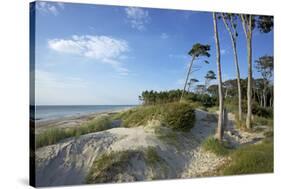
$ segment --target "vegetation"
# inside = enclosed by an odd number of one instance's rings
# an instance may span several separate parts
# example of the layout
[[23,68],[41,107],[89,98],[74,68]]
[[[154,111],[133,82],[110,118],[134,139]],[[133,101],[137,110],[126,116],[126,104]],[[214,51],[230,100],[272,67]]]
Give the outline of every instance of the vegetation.
[[[146,91],[142,92],[141,96],[138,97],[142,101],[143,105],[153,105],[169,103],[174,102],[178,102],[180,99],[182,91],[180,90],[176,90],[162,91],[158,92],[153,90],[151,91]],[[217,96],[208,94],[200,94],[191,92],[189,93],[184,95],[182,100],[180,101],[187,103],[191,106],[195,108],[202,106],[206,108],[208,108],[217,105]]]
[[265,141],[259,144],[250,145],[246,146],[234,151],[231,155],[231,160],[229,164],[220,171],[224,175],[250,174],[257,173],[272,173],[273,171],[273,142],[271,141]]
[[64,139],[72,137],[75,137],[89,133],[96,132],[109,129],[112,125],[110,120],[109,117],[105,116],[101,116],[101,117],[94,118],[94,119],[88,122],[84,125],[76,127],[62,129],[56,128],[48,129],[37,135],[36,136],[35,142],[36,144],[36,148],[42,147],[48,145],[54,144]]
[[137,180],[137,176],[139,173],[133,170],[133,165],[131,162],[132,160],[139,161],[144,161],[149,168],[152,172],[156,172],[157,169],[160,168],[161,172],[156,174],[167,174],[167,165],[165,161],[158,154],[155,147],[148,147],[147,149],[141,150],[130,150],[119,152],[112,152],[108,154],[104,154],[98,158],[94,161],[90,170],[86,177],[86,183],[95,183],[116,182],[122,180],[119,175],[126,173],[128,169],[129,170],[128,174],[133,180]]
[[[180,100],[182,100],[183,96],[184,96],[186,88],[189,78],[190,74],[193,72],[199,70],[192,70],[193,65],[194,61],[200,57],[210,57],[209,50],[210,52],[210,45],[204,45],[199,43],[195,43],[192,48],[188,53],[192,58],[190,64],[189,63],[189,68],[187,74],[184,86]],[[206,63],[210,63],[209,62],[205,60],[204,62]]]
[[258,84],[260,87],[261,92],[256,94],[262,94],[259,96],[260,106],[264,107],[271,106],[272,106],[273,98],[273,87],[270,82],[271,82],[273,74],[273,56],[264,55],[257,60],[255,61],[257,70],[261,73],[262,77],[262,78]]
[[213,153],[220,156],[224,156],[228,154],[229,153],[229,149],[226,148],[225,144],[221,143],[218,139],[211,137],[208,138],[204,141],[202,145],[205,150]]
[[273,27],[273,17],[269,16],[258,16],[258,17],[253,15],[241,14],[240,16],[242,24],[246,39],[247,43],[247,52],[248,72],[248,78],[247,99],[247,113],[246,124],[247,128],[251,128],[252,110],[252,91],[253,87],[252,76],[252,34],[255,27],[257,25],[259,30],[263,33],[267,33],[271,31]]
[[231,41],[233,52],[234,58],[234,62],[236,69],[237,84],[238,100],[238,117],[239,121],[242,121],[242,96],[240,78],[240,69],[238,61],[237,46],[237,39],[238,35],[237,28],[237,16],[236,14],[222,13],[221,12],[221,16],[225,26],[229,34]]
[[122,120],[122,126],[127,127],[134,127],[142,125],[147,125],[148,121],[155,120],[159,120],[164,125],[172,129],[186,131],[193,127],[195,119],[195,113],[193,107],[186,103],[180,103],[176,102],[174,103],[170,103],[162,104],[147,106],[143,106],[124,112],[114,118]]

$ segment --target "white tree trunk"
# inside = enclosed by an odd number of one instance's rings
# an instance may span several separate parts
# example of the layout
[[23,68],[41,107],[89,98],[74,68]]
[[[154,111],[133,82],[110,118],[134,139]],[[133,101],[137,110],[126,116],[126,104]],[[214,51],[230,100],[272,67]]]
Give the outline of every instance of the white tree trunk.
[[223,107],[224,107],[223,103],[223,99],[222,82],[221,71],[220,54],[220,45],[218,36],[217,21],[216,17],[216,13],[213,13],[214,34],[214,35],[216,47],[216,52],[217,58],[216,56],[217,66],[218,83],[219,101],[219,112],[218,119],[217,136],[219,141],[222,141],[223,137]]
[[248,80],[247,97],[247,102],[248,100],[247,107],[247,114],[246,125],[249,129],[253,126],[251,125],[252,111],[252,39],[251,34],[247,34],[249,35],[247,41],[247,49],[248,55],[247,53],[248,59]]
[[[242,99],[240,77],[240,70],[238,62],[238,58],[236,44],[236,39],[234,35],[236,35],[234,32],[233,34],[225,19],[222,13],[222,18],[225,26],[229,33],[232,45],[233,52],[234,56],[234,61],[236,69],[237,84],[238,92],[238,114],[240,122],[242,119]],[[230,21],[234,28],[233,24],[232,20]]]
[[192,67],[195,57],[193,56],[191,61],[189,67],[187,74],[187,75],[184,86],[180,100],[181,102],[184,95],[188,81],[191,71]]

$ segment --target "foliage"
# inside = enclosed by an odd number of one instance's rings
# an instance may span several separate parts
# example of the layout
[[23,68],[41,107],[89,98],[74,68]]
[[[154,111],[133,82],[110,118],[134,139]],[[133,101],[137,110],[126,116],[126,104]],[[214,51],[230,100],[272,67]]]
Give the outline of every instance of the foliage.
[[[273,118],[273,108],[271,107],[262,107],[256,102],[255,101],[252,105],[252,111],[253,115],[259,116],[260,117],[269,118]],[[233,99],[234,98],[229,97],[225,99],[225,106],[228,110],[228,111],[232,112],[236,112],[237,111],[238,101]],[[246,113],[247,111],[247,102],[246,100],[242,100],[242,112]]]
[[259,28],[260,32],[265,33],[270,33],[268,32],[272,31],[273,27],[273,16],[259,16],[257,20],[258,26],[258,30]]
[[259,59],[255,61],[256,65],[256,68],[258,72],[260,72],[264,80],[268,80],[272,77],[273,73],[273,65],[274,59],[273,61],[273,56],[265,55],[259,58]]
[[179,101],[181,96],[182,90],[178,90],[162,91],[159,92],[151,90],[152,91],[146,91],[142,92],[141,96],[139,96],[139,98],[143,103],[144,105],[148,105],[161,104],[166,103]]
[[197,57],[202,56],[210,57],[210,55],[208,51],[210,51],[210,45],[205,45],[198,43],[197,43],[193,45],[191,50],[187,53],[191,56]]
[[217,105],[218,101],[217,96],[211,96],[207,94],[201,94],[189,93],[184,96],[185,101],[186,100],[190,100],[191,101],[200,103],[201,105],[207,108]]
[[273,119],[271,118],[267,118],[258,116],[254,116],[253,123],[254,127],[256,125],[258,126],[263,125],[271,127],[273,127]]
[[229,149],[226,148],[224,144],[220,142],[216,139],[212,137],[210,137],[204,140],[202,144],[204,149],[207,151],[208,151],[220,156],[224,156],[228,154],[229,153]]
[[89,133],[96,132],[109,129],[112,125],[110,120],[109,117],[105,116],[101,116],[94,119],[88,122],[84,125],[75,127],[62,129],[56,128],[48,129],[45,131],[36,135],[35,140],[36,144],[36,148],[42,147],[48,145],[54,144],[64,139],[72,137],[75,137]]

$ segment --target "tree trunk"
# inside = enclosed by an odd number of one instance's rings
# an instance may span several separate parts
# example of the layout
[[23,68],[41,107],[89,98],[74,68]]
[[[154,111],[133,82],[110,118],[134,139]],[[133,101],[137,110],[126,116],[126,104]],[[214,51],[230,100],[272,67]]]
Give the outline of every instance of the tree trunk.
[[233,50],[234,56],[234,60],[236,68],[237,83],[238,93],[238,111],[239,119],[241,122],[242,118],[242,99],[240,77],[240,71],[238,61],[237,51],[236,46],[236,42],[232,39]]
[[[238,62],[238,58],[236,44],[236,40],[233,36],[237,34],[233,34],[230,28],[226,22],[226,21],[223,15],[222,14],[222,18],[225,26],[229,33],[231,40],[232,46],[234,57],[234,61],[236,69],[237,84],[238,92],[238,111],[239,121],[243,120],[242,119],[242,96],[241,91],[240,74],[240,70]],[[232,26],[233,24],[232,19],[231,22]]]
[[189,81],[188,85],[187,92],[188,94],[191,86],[191,83]]
[[252,36],[251,31],[248,32],[247,43],[247,49],[248,71],[248,80],[247,97],[247,114],[246,125],[249,130],[252,126],[251,124],[252,112]]
[[213,13],[214,34],[214,35],[216,47],[216,52],[217,58],[216,56],[217,66],[218,83],[219,101],[219,114],[218,119],[217,136],[219,141],[222,141],[223,137],[223,100],[222,82],[221,71],[220,54],[220,45],[218,35],[217,24],[216,13]]
[[192,66],[195,58],[195,56],[193,56],[191,61],[189,67],[187,75],[185,82],[185,83],[182,93],[180,100],[181,102],[184,95],[188,81],[191,71]]

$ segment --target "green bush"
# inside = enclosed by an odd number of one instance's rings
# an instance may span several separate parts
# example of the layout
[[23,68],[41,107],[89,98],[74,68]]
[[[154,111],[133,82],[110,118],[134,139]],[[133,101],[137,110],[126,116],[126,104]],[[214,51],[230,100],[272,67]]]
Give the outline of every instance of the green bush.
[[246,146],[234,151],[231,155],[231,161],[229,165],[224,168],[223,167],[222,174],[225,175],[250,174],[257,173],[272,173],[273,171],[273,142],[271,141],[264,141],[264,142],[257,144],[250,145]]
[[220,142],[216,139],[212,137],[207,138],[204,142],[203,140],[203,149],[205,149],[205,150],[213,153],[217,155],[222,156],[227,155],[229,153],[229,149],[226,148],[224,144]]
[[201,94],[189,93],[184,95],[184,99],[188,101],[188,100],[199,103],[204,107],[207,108],[217,105],[218,101],[218,100],[216,96],[211,96],[207,94]]
[[254,127],[256,125],[264,125],[268,126],[273,127],[273,119],[271,118],[267,118],[258,116],[254,116],[253,123]]
[[170,103],[158,105],[142,106],[125,112],[118,116],[122,121],[122,126],[127,127],[136,127],[141,125],[145,125],[150,121],[154,119],[157,120],[161,121],[162,124],[173,129],[182,130],[188,130],[193,127],[193,126],[195,119],[195,114],[194,110],[189,104],[185,103],[180,103],[176,102],[178,103]]
[[173,129],[184,130],[188,130],[192,128],[194,124],[195,120],[195,116],[194,109],[191,108],[188,104],[182,103],[175,103],[171,104],[168,104],[162,107],[162,113],[161,111],[162,117],[161,121],[163,121],[163,123],[167,125]]
[[272,118],[273,116],[273,109],[268,107],[264,108],[266,107],[257,106],[259,105],[254,104],[252,108],[252,113],[255,115],[262,117],[268,118]]

